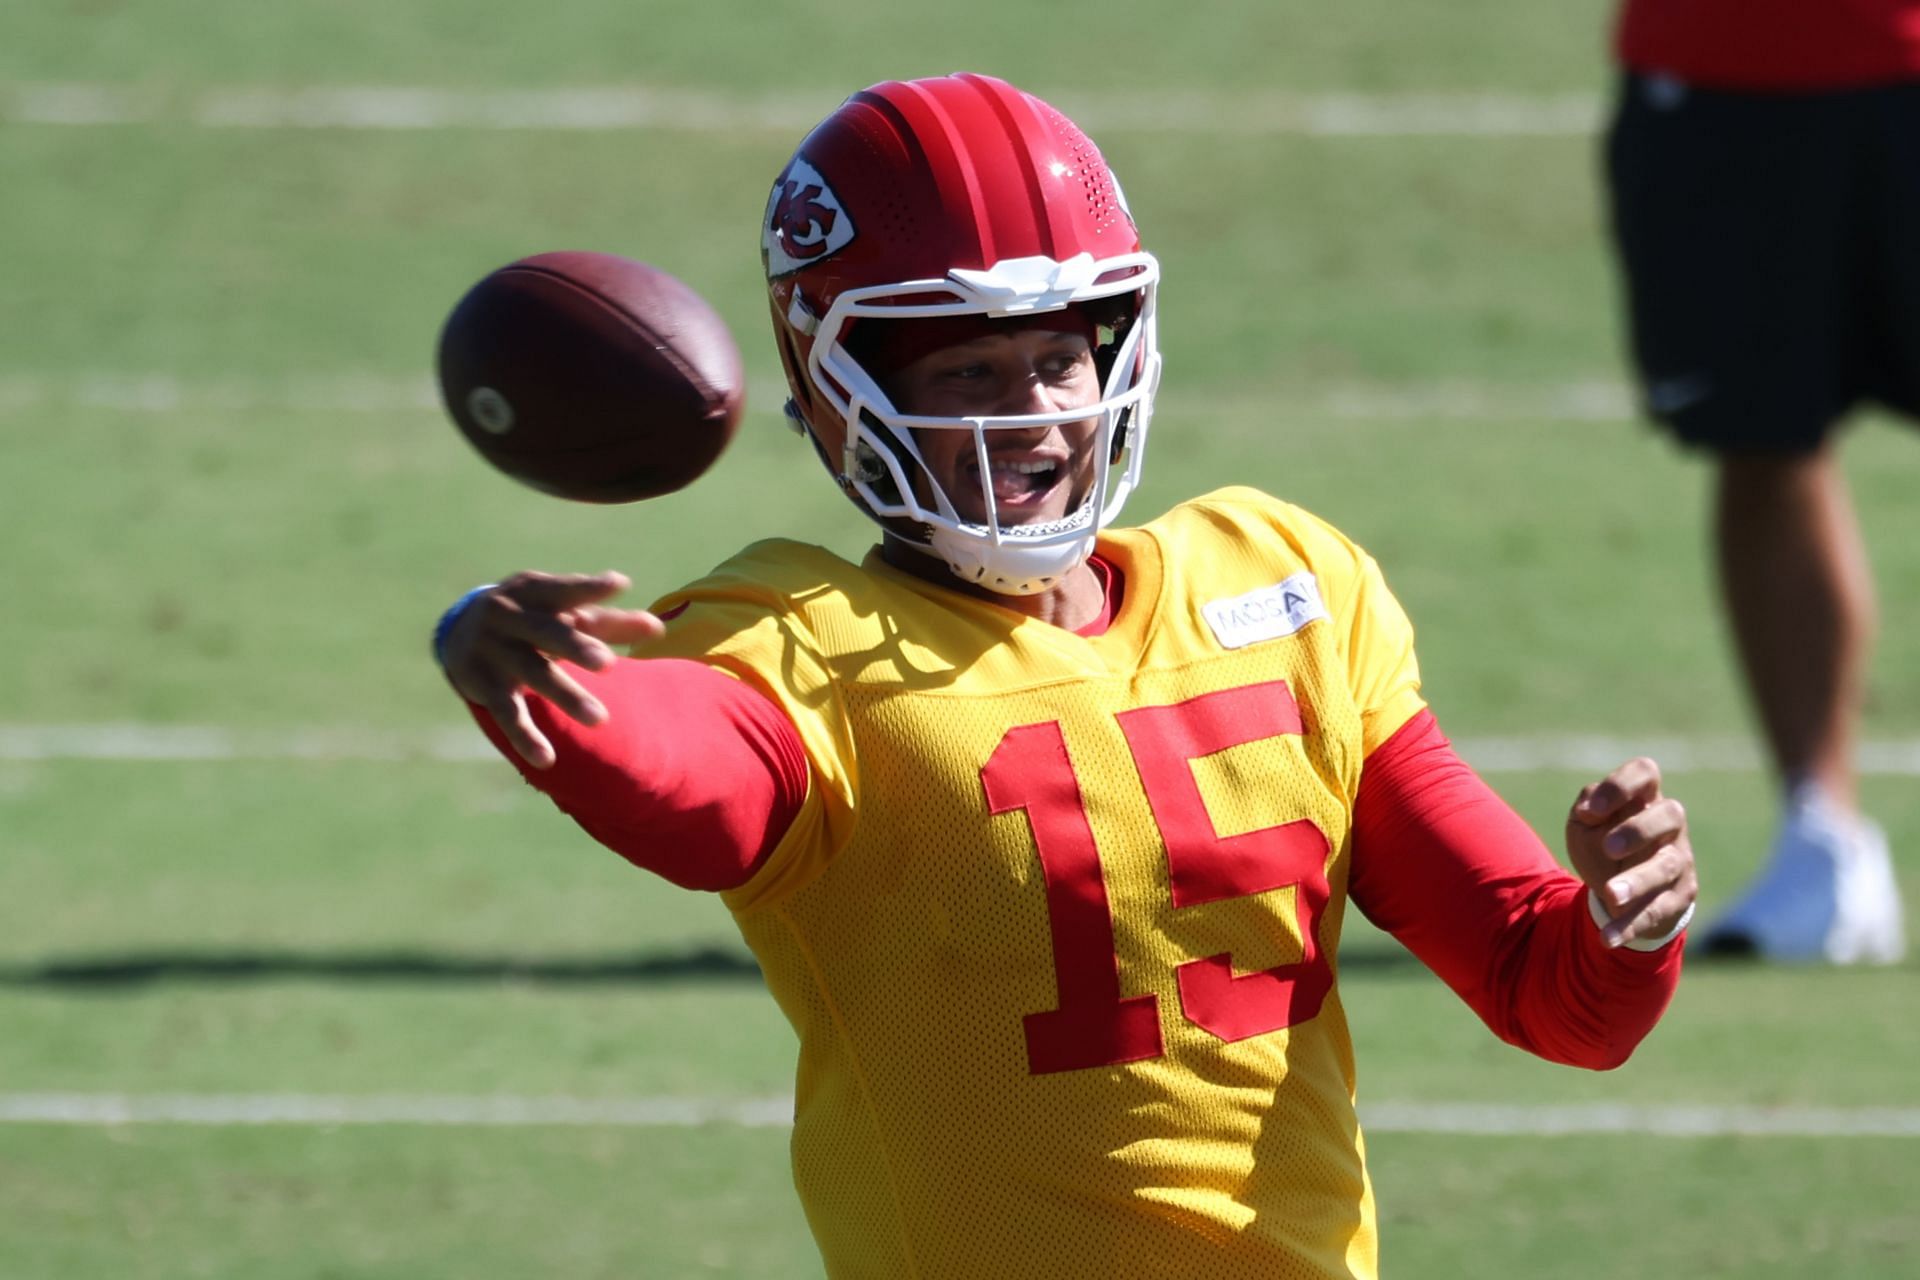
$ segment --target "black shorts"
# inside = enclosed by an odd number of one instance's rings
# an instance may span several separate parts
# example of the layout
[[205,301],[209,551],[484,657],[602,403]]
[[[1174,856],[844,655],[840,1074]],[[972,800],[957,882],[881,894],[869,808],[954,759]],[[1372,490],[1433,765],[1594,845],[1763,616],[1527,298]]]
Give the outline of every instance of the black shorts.
[[1630,340],[1647,412],[1688,443],[1722,449],[1800,452],[1813,449],[1849,410],[1868,399],[1920,417],[1920,83],[1811,94],[1758,94],[1702,90],[1653,76],[1625,77],[1606,153],[1614,237],[1624,270]]

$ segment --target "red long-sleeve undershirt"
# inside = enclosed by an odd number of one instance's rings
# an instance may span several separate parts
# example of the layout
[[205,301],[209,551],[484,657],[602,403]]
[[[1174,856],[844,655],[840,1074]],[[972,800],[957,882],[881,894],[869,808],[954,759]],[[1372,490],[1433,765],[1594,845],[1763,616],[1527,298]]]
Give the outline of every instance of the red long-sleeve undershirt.
[[1590,914],[1585,884],[1557,863],[1536,834],[1456,753],[1430,712],[1423,710],[1367,757],[1356,796],[1349,895],[1370,921],[1393,935],[1455,991],[1500,1038],[1552,1061],[1596,1069],[1618,1067],[1653,1027],[1672,999],[1681,972],[1682,939],[1652,952],[1607,948]]
[[[1582,883],[1558,865],[1535,834],[1461,759],[1424,709],[1367,758],[1355,805],[1350,896],[1368,918],[1402,942],[1464,1000],[1500,1038],[1550,1060],[1598,1070],[1618,1066],[1652,1027],[1672,997],[1680,971],[1680,942],[1650,953],[1606,948],[1590,917]],[[611,712],[602,727],[583,727],[529,696],[534,719],[556,748],[557,764],[539,771],[520,761],[485,711],[473,707],[476,719],[503,754],[591,835],[628,860],[689,889],[720,890],[744,884],[789,827],[807,795],[807,763],[797,732],[771,698],[709,667],[689,660],[621,660],[604,673],[568,668]]]
[[635,864],[689,889],[718,891],[742,885],[777,844],[801,808],[808,790],[808,765],[798,732],[771,698],[703,663],[680,659],[620,659],[608,671],[592,672],[563,662],[565,670],[604,704],[609,716],[600,726],[581,726],[535,694],[526,694],[530,715],[556,751],[555,765],[536,770],[516,753],[489,713],[472,703],[468,708],[496,748],[596,840]]

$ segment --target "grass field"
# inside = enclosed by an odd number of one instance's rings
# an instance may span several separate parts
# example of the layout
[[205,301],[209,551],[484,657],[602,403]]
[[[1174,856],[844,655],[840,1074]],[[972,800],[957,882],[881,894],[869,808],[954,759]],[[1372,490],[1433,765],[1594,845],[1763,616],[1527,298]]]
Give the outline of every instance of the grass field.
[[[819,1276],[792,1190],[778,1124],[67,1123],[23,1118],[50,1099],[384,1099],[767,1100],[790,1090],[792,1041],[718,904],[676,893],[597,849],[496,762],[440,758],[432,743],[473,740],[425,654],[425,633],[444,600],[515,567],[619,568],[664,591],[758,535],[793,533],[857,555],[868,533],[780,421],[752,227],[799,126],[869,80],[971,67],[1007,74],[1087,116],[1163,265],[1167,377],[1136,517],[1226,481],[1255,483],[1329,516],[1377,555],[1417,624],[1429,699],[1458,740],[1533,735],[1543,763],[1495,773],[1495,785],[1546,832],[1583,778],[1548,761],[1575,734],[1678,743],[1696,761],[1749,732],[1718,625],[1702,538],[1704,473],[1631,419],[1589,136],[1563,129],[1368,135],[1296,129],[1302,103],[1540,105],[1603,99],[1605,4],[1466,0],[1444,7],[1239,0],[1178,10],[1134,0],[1104,6],[655,3],[539,8],[446,0],[257,4],[42,5],[0,21],[0,244],[0,506],[13,539],[0,643],[14,676],[0,685],[0,1278]],[[1865,973],[1696,965],[1663,1027],[1620,1073],[1585,1077],[1499,1046],[1426,972],[1356,924],[1341,975],[1360,1053],[1362,1109],[1498,1104],[1523,1117],[1597,1105],[1827,1110],[1815,1133],[1446,1133],[1386,1123],[1370,1135],[1388,1276],[1900,1277],[1920,1274],[1920,1010],[1915,965]],[[488,474],[434,408],[426,373],[440,316],[471,279],[514,256],[551,247],[605,248],[660,262],[708,292],[743,337],[753,390],[742,439],[711,475],[683,494],[632,509],[569,508]],[[1906,427],[1865,420],[1847,447],[1886,614],[1866,731],[1894,746],[1920,739],[1920,452]],[[669,91],[667,119],[643,129],[296,127],[260,105],[341,87],[490,94],[586,88]],[[1772,819],[1769,780],[1755,767],[1674,770],[1691,812],[1707,904],[1724,901],[1759,862]],[[1864,783],[1920,907],[1920,804],[1910,754]],[[90,123],[51,123],[50,91]]]

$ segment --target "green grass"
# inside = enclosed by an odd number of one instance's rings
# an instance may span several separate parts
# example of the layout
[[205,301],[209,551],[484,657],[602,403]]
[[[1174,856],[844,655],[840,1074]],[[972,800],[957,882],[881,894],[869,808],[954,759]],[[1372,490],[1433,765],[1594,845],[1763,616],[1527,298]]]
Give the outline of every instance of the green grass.
[[[8,1274],[50,1276],[363,1278],[495,1275],[818,1277],[799,1212],[785,1193],[784,1139],[777,1131],[214,1131],[139,1129],[117,1133],[35,1130],[18,1133],[0,1158],[0,1226],[22,1227]],[[1381,1200],[1385,1273],[1444,1279],[1493,1275],[1602,1275],[1644,1265],[1702,1277],[1791,1280],[1818,1258],[1820,1275],[1872,1280],[1904,1274],[1920,1243],[1910,1205],[1911,1139],[1855,1140],[1845,1145],[1794,1139],[1658,1142],[1621,1137],[1470,1141],[1393,1133],[1371,1141]],[[672,1199],[649,1197],[635,1182],[671,1182]],[[1632,1177],[1595,1185],[1597,1167],[1634,1170]]]
[[[117,1134],[32,1130],[0,1157],[0,1214],[39,1224],[10,1274],[244,1277],[443,1277],[497,1275],[810,1277],[819,1275],[797,1208],[786,1202],[783,1139],[773,1131],[624,1132],[538,1131],[223,1131],[210,1134],[147,1129]],[[1650,1152],[1644,1140],[1621,1137],[1467,1141],[1396,1133],[1374,1138],[1387,1273],[1433,1277],[1611,1274],[1640,1260],[1684,1274],[1759,1280],[1804,1276],[1811,1257],[1822,1275],[1873,1280],[1902,1274],[1920,1244],[1910,1206],[1910,1139],[1856,1140],[1844,1146],[1799,1139],[1664,1141]],[[639,1173],[674,1183],[673,1200],[655,1200],[632,1190]],[[1636,1170],[1635,1176],[1597,1187],[1592,1172],[1598,1164]],[[1690,1223],[1663,1236],[1647,1224]]]
[[[783,1133],[766,1130],[707,1130],[694,1133],[567,1130],[263,1130],[83,1132],[40,1129],[15,1132],[0,1157],[0,1236],[8,1241],[6,1272],[14,1276],[224,1277],[233,1280],[448,1280],[476,1276],[660,1277],[715,1276],[818,1277],[820,1269],[787,1183]],[[670,1199],[650,1191],[660,1185],[677,1189]]]
[[[7,230],[42,248],[54,262],[9,256],[0,272],[13,304],[0,318],[5,371],[70,374],[160,371],[203,379],[257,381],[323,371],[421,372],[446,308],[475,277],[539,244],[612,249],[660,262],[708,293],[741,333],[766,330],[755,233],[769,183],[796,139],[780,134],[735,137],[672,133],[217,131],[167,126],[89,130],[22,128],[0,136],[0,163],[36,175],[36,198],[6,211]],[[1606,260],[1596,252],[1591,146],[1565,139],[1442,144],[1426,139],[1313,140],[1203,136],[1174,138],[1121,131],[1105,145],[1166,268],[1162,298],[1171,379],[1277,392],[1304,381],[1454,377],[1522,381],[1586,375],[1610,366],[1613,326]],[[754,372],[777,377],[769,342],[749,348]]]
[[[792,137],[773,129],[724,134],[200,130],[177,109],[155,124],[91,128],[2,126],[0,418],[10,550],[0,722],[337,729],[400,744],[464,722],[423,652],[433,614],[459,589],[524,565],[633,571],[642,597],[699,573],[749,538],[791,532],[857,556],[870,535],[779,421],[752,227]],[[1705,549],[1705,471],[1638,424],[1528,416],[1565,384],[1619,381],[1616,300],[1587,139],[1263,138],[1101,130],[1164,269],[1165,386],[1137,517],[1227,481],[1254,483],[1325,514],[1376,554],[1416,623],[1428,695],[1453,734],[1743,735],[1749,724],[1718,621]],[[499,764],[0,761],[0,1092],[769,1096],[791,1088],[792,1042],[716,902],[679,893],[602,852]],[[1607,4],[1471,0],[1442,9],[1239,0],[1197,7],[989,3],[950,9],[827,3],[578,5],[565,14],[492,3],[42,5],[7,17],[0,81],[136,87],[175,104],[230,86],[423,85],[465,89],[647,84],[828,106],[870,79],[977,66],[1074,102],[1129,94],[1216,94],[1240,111],[1285,94],[1599,91]],[[0,1276],[22,1277],[818,1276],[777,1130],[66,1127],[0,1124]],[[1371,1138],[1389,1276],[1903,1276],[1920,1264],[1910,1202],[1920,1151],[1913,1139],[1461,1138],[1381,1132]],[[414,406],[444,311],[478,273],[527,251],[564,246],[615,249],[663,263],[707,292],[743,337],[755,393],[740,440],[709,478],[671,499],[615,510],[555,504],[488,473],[432,408]],[[1342,976],[1366,1101],[1920,1107],[1915,965],[1868,973],[1696,964],[1666,1021],[1625,1069],[1599,1076],[1546,1067],[1496,1043],[1434,979],[1355,919]],[[1846,447],[1886,614],[1866,727],[1874,737],[1920,736],[1920,547],[1910,515],[1920,461],[1910,429],[1867,421]],[[1769,781],[1759,773],[1682,773],[1708,905],[1725,902],[1757,865],[1773,818]],[[1870,778],[1864,799],[1892,832],[1908,902],[1920,904],[1920,798],[1909,779]],[[1419,396],[1462,388],[1493,412],[1348,416],[1336,408],[1354,390]],[[1494,780],[1548,834],[1581,778],[1539,771]],[[106,403],[129,380],[149,383],[143,408]]]
[[[809,451],[761,406],[718,469],[692,490],[640,508],[595,508],[560,505],[490,474],[436,413],[204,409],[167,414],[116,413],[58,405],[14,421],[37,442],[16,461],[10,507],[21,527],[36,530],[30,587],[36,607],[0,614],[0,646],[36,674],[0,692],[0,719],[42,721],[138,719],[264,726],[339,724],[398,728],[457,723],[436,673],[417,659],[439,602],[519,566],[631,570],[643,598],[701,573],[750,538],[792,531],[857,557],[870,535],[821,475]],[[1378,557],[1416,624],[1429,696],[1453,732],[1742,732],[1747,719],[1725,650],[1704,551],[1704,475],[1646,430],[1627,423],[1361,422],[1289,411],[1285,397],[1218,399],[1171,387],[1156,418],[1142,514],[1231,479],[1257,484],[1332,518]],[[1920,458],[1906,432],[1869,424],[1847,451],[1889,615],[1872,681],[1868,732],[1898,736],[1920,725],[1920,629],[1899,625],[1905,603],[1920,597],[1920,541],[1906,535],[1905,495],[1920,478]],[[782,500],[739,504],[733,495],[773,493]]]
[[1211,0],[1175,14],[1153,0],[1115,0],[1095,7],[1058,0],[992,0],[973,6],[900,6],[808,0],[769,6],[750,0],[655,0],[633,5],[583,5],[554,13],[496,0],[410,0],[402,5],[360,0],[266,8],[236,0],[163,0],[131,9],[106,3],[47,6],[12,18],[0,54],[0,77],[17,81],[105,80],[136,85],[413,83],[465,87],[643,83],[820,97],[822,114],[850,90],[881,79],[979,68],[1052,93],[1188,87],[1291,91],[1590,88],[1602,82],[1607,7],[1594,0],[1542,9],[1501,0],[1462,0],[1442,11],[1361,5],[1329,23],[1325,9],[1302,0]]
[[1463,1142],[1441,1137],[1390,1134],[1370,1143],[1382,1202],[1383,1274],[1454,1280],[1488,1276],[1596,1276],[1653,1271],[1730,1280],[1789,1280],[1810,1274],[1861,1280],[1887,1280],[1909,1273],[1920,1244],[1909,1202],[1913,1163],[1910,1140],[1856,1140],[1845,1144],[1789,1139],[1657,1142],[1621,1136]]

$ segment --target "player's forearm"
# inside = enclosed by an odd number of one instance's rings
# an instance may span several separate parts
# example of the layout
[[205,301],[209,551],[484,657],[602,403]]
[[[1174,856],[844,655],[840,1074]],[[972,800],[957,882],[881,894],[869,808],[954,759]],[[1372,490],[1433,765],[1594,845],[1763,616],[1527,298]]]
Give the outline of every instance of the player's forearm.
[[598,674],[568,665],[567,671],[608,708],[607,722],[590,728],[559,713],[545,700],[529,695],[529,712],[555,749],[556,762],[546,770],[523,762],[486,710],[469,705],[478,724],[507,760],[597,840],[636,864],[688,888],[719,890],[743,884],[788,828],[806,798],[807,766],[798,735],[781,711],[759,691],[700,663],[675,659],[625,660]]
[[1663,1013],[1679,977],[1679,945],[1648,953],[1606,947],[1587,909],[1585,886],[1556,862],[1534,832],[1455,754],[1429,713],[1422,713],[1368,757],[1356,806],[1351,897],[1371,921],[1395,935],[1457,992],[1500,1038],[1554,1061],[1602,1070],[1622,1063]]
[[1598,1070],[1612,1069],[1624,1063],[1662,1016],[1675,993],[1681,969],[1681,946],[1677,942],[1655,951],[1608,948],[1592,919],[1585,886],[1570,876],[1541,901],[1526,930],[1503,960],[1504,973],[1494,985],[1502,1015],[1498,1026],[1491,1017],[1488,1024],[1507,1041],[1552,1061]]

